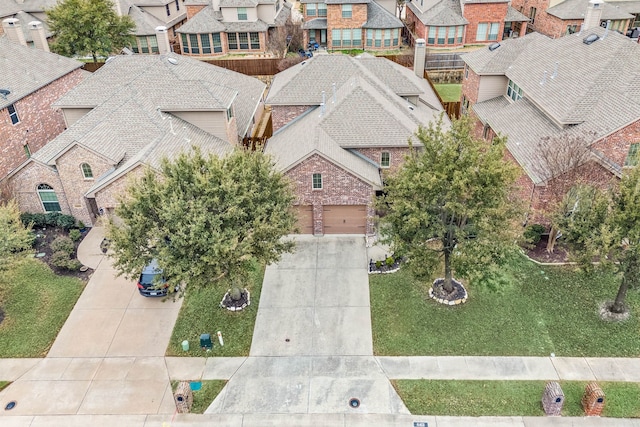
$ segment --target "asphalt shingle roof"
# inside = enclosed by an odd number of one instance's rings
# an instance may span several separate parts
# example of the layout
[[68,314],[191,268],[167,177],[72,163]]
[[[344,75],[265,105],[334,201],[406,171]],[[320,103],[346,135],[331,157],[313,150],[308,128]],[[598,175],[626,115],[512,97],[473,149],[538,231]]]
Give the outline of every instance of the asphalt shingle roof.
[[510,6],[508,6],[507,13],[505,17],[505,22],[526,22],[530,21],[530,18],[518,11],[514,8]]
[[46,21],[42,21],[33,15],[26,12],[20,11],[13,16],[20,21],[21,28],[26,42],[33,42],[32,32],[29,28],[29,23],[35,21],[41,22],[42,25],[45,31],[45,36],[48,38],[52,36],[52,34]]
[[219,4],[221,8],[225,8],[230,7],[228,8],[247,7],[251,8],[257,6],[258,2],[257,0],[220,0]]
[[5,36],[0,36],[0,89],[7,89],[11,91],[6,100],[0,97],[0,110],[67,74],[83,66],[81,62],[37,49],[30,48],[11,41]]
[[402,21],[374,1],[367,4],[367,22],[361,27],[366,28],[378,29],[397,28],[402,28],[403,24]]
[[[547,9],[547,13],[564,20],[573,20],[584,19],[590,0],[565,0],[560,3]],[[613,0],[611,3],[603,3],[601,19],[604,20],[628,19],[633,17],[626,10],[622,9],[617,6],[618,2]],[[640,11],[640,7],[635,10],[636,12]],[[640,6],[640,2],[635,3]]]
[[259,19],[255,21],[226,22],[224,23],[226,32],[257,32],[266,31],[270,27],[263,21]]
[[18,13],[19,11],[30,12],[41,12],[56,5],[57,0],[25,0],[21,3],[15,0],[0,0],[0,19]]
[[412,11],[421,22],[426,25],[442,26],[465,25],[469,22],[463,17],[459,1],[453,0],[438,0],[431,2],[428,1],[426,6],[423,8],[424,12],[413,2],[406,3],[407,7],[411,9]]
[[[531,42],[523,43],[531,34],[519,39],[502,41],[503,46],[490,53],[497,56],[500,50],[512,44],[522,46],[522,53],[511,57],[512,63],[507,67],[503,60],[498,68],[503,68],[507,78],[511,79],[523,89],[524,98],[515,102],[501,96],[474,105],[473,109],[480,119],[497,132],[508,136],[507,148],[535,183],[543,181],[540,173],[542,160],[538,156],[539,144],[543,137],[560,137],[564,134],[581,135],[586,136],[585,144],[589,145],[615,131],[640,119],[640,46],[622,35],[609,31],[604,39],[600,39],[589,45],[583,43],[583,38],[591,32],[603,37],[606,29],[595,28],[581,34],[575,34],[554,40],[541,36],[534,36]],[[493,69],[485,62],[488,48],[480,52],[472,52],[462,58],[469,64],[482,64],[484,69]]]
[[155,34],[155,28],[159,26],[166,26],[165,22],[162,21],[153,15],[144,11],[143,9],[133,4],[128,11],[128,16],[132,19],[135,24],[134,34],[137,36],[142,36],[151,34]]
[[305,29],[327,29],[327,18],[317,18],[304,22],[302,28]]
[[225,30],[225,25],[220,21],[223,16],[210,5],[208,5],[192,17],[186,23],[175,31],[179,33],[194,34],[224,32]]

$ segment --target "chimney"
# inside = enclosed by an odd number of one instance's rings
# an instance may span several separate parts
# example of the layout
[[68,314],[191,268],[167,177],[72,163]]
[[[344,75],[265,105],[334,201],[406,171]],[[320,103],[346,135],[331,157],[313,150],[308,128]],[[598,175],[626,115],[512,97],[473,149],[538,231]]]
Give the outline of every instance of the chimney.
[[158,46],[159,54],[166,54],[171,52],[171,48],[167,28],[163,26],[159,26],[155,28],[155,32],[157,40]]
[[3,28],[8,38],[12,41],[20,44],[24,46],[27,46],[23,31],[19,20],[15,18],[7,18],[2,21]]
[[44,51],[48,52],[50,51],[46,36],[44,27],[40,21],[32,21],[28,23],[28,27],[32,38],[34,42],[35,47]]
[[602,13],[603,1],[601,0],[590,0],[581,30],[586,30],[600,26],[600,22]]
[[416,39],[415,43],[414,66],[414,71],[417,76],[424,79],[425,64],[426,58],[426,43],[425,39]]

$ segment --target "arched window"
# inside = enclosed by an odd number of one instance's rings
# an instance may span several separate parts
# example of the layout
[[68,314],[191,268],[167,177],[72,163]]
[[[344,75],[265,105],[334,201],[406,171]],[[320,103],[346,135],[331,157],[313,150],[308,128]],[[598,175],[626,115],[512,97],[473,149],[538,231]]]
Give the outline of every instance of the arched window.
[[93,179],[93,175],[92,170],[90,165],[86,163],[82,163],[81,165],[81,169],[84,177],[86,179]]
[[61,211],[60,205],[56,194],[52,187],[47,184],[39,184],[37,188],[38,194],[41,201],[43,205],[45,212],[57,212]]

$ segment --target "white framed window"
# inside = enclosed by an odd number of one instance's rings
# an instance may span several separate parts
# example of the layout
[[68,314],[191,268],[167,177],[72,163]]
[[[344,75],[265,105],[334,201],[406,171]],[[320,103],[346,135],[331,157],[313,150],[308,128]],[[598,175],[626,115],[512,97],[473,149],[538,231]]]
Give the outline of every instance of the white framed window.
[[530,24],[533,25],[534,25],[535,21],[535,19],[537,11],[536,7],[531,7],[530,10],[529,19],[530,17]]
[[427,43],[431,45],[435,44],[437,28],[438,27],[432,26],[429,27]]
[[340,47],[342,46],[341,41],[341,30],[339,29],[333,29],[332,32],[332,46],[335,47]]
[[84,179],[92,179],[94,178],[91,166],[87,163],[82,163],[81,165],[81,169]]
[[247,14],[247,9],[244,7],[240,7],[238,8],[237,9],[237,19],[240,21],[245,21],[248,19]]
[[37,186],[37,191],[45,212],[57,212],[61,211],[60,205],[56,194],[53,188],[47,184],[42,183]]
[[352,5],[350,4],[343,4],[342,7],[342,18],[352,18]]
[[153,36],[149,36],[149,44],[151,53],[159,53],[157,38],[154,34]]
[[498,35],[500,24],[501,23],[491,23],[489,27],[488,41],[489,40],[494,41],[498,39]]
[[189,34],[191,49],[191,53],[194,54],[199,54],[200,52],[198,40],[198,35],[196,34]]
[[381,154],[381,160],[380,162],[381,168],[389,168],[390,166],[390,153],[388,152],[384,152],[384,150]]
[[483,41],[487,40],[488,23],[479,23],[477,29],[476,40],[479,41]]
[[200,38],[202,49],[202,53],[205,54],[210,54],[211,50],[209,34],[200,34]]
[[509,80],[507,90],[507,96],[513,100],[513,101],[517,101],[523,98],[523,92],[521,88],[511,80]]
[[638,162],[638,149],[640,145],[640,143],[635,143],[630,145],[629,150],[627,156],[625,160],[624,166],[636,166]]
[[322,174],[318,173],[314,173],[312,176],[312,189],[317,190],[322,189],[322,184],[323,186],[322,179]]
[[307,16],[315,16],[317,15],[316,4],[314,3],[310,3],[306,5]]
[[463,41],[463,36],[464,26],[461,25],[457,27],[457,43],[462,43]]
[[213,49],[214,53],[218,53],[222,52],[222,47],[220,33],[212,33]]
[[326,17],[327,15],[327,8],[325,3],[318,3],[317,6],[317,16],[320,17]]
[[17,111],[14,104],[10,104],[7,108],[12,124],[15,125],[19,123],[20,121]]

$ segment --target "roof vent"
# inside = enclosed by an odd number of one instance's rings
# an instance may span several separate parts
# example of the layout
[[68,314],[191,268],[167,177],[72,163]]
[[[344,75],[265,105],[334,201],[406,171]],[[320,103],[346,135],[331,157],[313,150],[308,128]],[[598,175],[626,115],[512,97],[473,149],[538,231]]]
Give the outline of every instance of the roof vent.
[[589,45],[598,40],[599,38],[600,37],[596,34],[591,34],[589,35],[583,39],[583,43],[587,45]]
[[412,106],[408,106],[409,110],[413,111],[414,109],[414,107]]
[[502,45],[499,43],[493,43],[491,44],[490,44],[488,48],[489,48],[490,51],[493,51],[500,47]]
[[168,57],[167,60],[170,63],[174,65],[177,65],[178,64],[178,60],[176,58],[172,57]]
[[11,91],[7,89],[0,89],[0,97],[6,100],[8,95],[12,92]]
[[301,62],[301,66],[302,65],[306,64],[306,61],[302,61],[304,62]]

